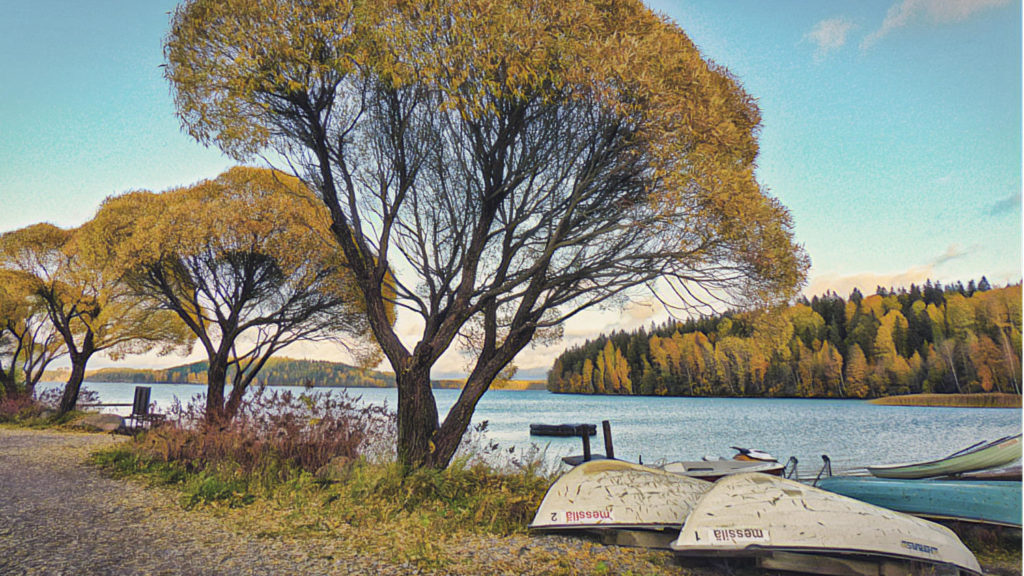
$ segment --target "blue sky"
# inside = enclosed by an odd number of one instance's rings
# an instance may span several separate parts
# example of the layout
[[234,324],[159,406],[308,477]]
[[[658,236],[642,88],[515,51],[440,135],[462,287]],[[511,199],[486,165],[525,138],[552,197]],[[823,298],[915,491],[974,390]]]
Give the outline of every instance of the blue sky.
[[759,102],[763,116],[759,178],[793,211],[797,239],[805,245],[813,264],[808,292],[813,294],[836,286],[845,296],[852,281],[869,290],[890,278],[897,286],[929,277],[947,282],[985,276],[1001,284],[1021,277],[1021,2],[956,0],[898,0],[843,2],[817,0],[704,2],[657,0],[650,5],[676,20],[708,57],[728,67]]
[[[710,59],[729,68],[759,102],[763,117],[758,177],[794,214],[796,237],[812,258],[808,295],[833,289],[845,296],[855,284],[872,293],[877,284],[900,286],[930,278],[948,282],[986,276],[996,285],[1021,279],[1021,4],[1019,0],[771,0],[650,0],[648,4],[676,21]],[[204,149],[181,132],[161,70],[163,41],[173,0],[0,1],[0,232],[43,221],[74,227],[89,219],[104,197],[131,189],[160,190],[215,176],[232,164],[215,150]],[[629,328],[665,316],[657,307],[639,305],[620,313],[593,313],[568,326],[566,344],[606,329]],[[523,369],[550,365],[552,350],[542,349],[520,358]]]

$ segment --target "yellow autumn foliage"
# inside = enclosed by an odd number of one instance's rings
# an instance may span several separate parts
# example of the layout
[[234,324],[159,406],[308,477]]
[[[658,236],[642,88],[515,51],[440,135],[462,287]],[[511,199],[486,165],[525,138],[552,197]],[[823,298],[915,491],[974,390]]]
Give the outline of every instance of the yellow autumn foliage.
[[[157,194],[145,191],[136,191],[107,199],[89,226],[92,233],[84,250],[93,255],[113,253],[119,270],[128,271],[146,263],[208,257],[212,260],[248,253],[260,254],[272,259],[297,290],[323,280],[323,269],[344,270],[344,257],[334,244],[328,241],[328,216],[320,203],[298,179],[273,170],[236,167],[211,180]],[[355,298],[352,287],[343,274],[331,274],[323,287]]]
[[[300,152],[296,143],[313,147],[322,127],[342,137],[367,114],[364,101],[378,90],[428,94],[440,113],[453,112],[470,127],[482,117],[499,117],[530,100],[568,106],[575,102],[592,102],[627,125],[634,145],[644,156],[650,178],[649,203],[666,216],[650,233],[677,234],[690,271],[733,261],[737,269],[716,278],[736,289],[742,278],[746,298],[767,302],[793,294],[803,282],[808,264],[805,252],[793,243],[789,212],[756,183],[754,172],[760,114],[755,102],[725,68],[704,59],[695,45],[676,24],[648,9],[640,0],[407,0],[290,2],[282,0],[190,0],[177,7],[165,47],[166,71],[183,125],[200,142],[214,145],[242,160],[269,148],[288,156],[315,153],[322,168],[336,161],[327,150]],[[294,126],[281,117],[314,116],[320,126]],[[679,213],[688,214],[687,233],[679,235]]]
[[114,359],[154,350],[164,353],[188,350],[190,340],[180,323],[171,314],[146,310],[125,289],[107,254],[90,259],[82,251],[83,229],[63,229],[48,223],[39,223],[0,236],[0,267],[10,272],[8,288],[18,291],[20,299],[33,299],[33,305],[45,305],[50,318],[73,354],[80,349],[87,351],[86,356],[101,350]]

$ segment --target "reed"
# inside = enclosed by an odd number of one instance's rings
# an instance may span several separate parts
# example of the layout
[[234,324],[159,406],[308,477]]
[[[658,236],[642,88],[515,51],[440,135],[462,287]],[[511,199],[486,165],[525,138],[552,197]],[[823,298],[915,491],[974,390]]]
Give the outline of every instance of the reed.
[[1022,408],[1021,395],[998,393],[986,393],[984,394],[916,394],[884,397],[870,400],[873,404],[897,406],[957,407],[984,408]]
[[523,532],[550,483],[550,471],[545,468],[543,452],[517,454],[501,449],[500,463],[495,461],[499,447],[484,436],[486,424],[477,425],[468,434],[461,454],[447,470],[406,470],[394,461],[393,414],[382,408],[363,406],[344,394],[290,394],[286,392],[248,400],[237,418],[227,425],[210,426],[201,421],[195,405],[178,413],[169,423],[93,456],[93,462],[117,477],[137,476],[159,485],[172,485],[181,490],[184,506],[213,505],[231,508],[246,507],[256,501],[288,501],[284,508],[300,512],[304,525],[328,526],[341,521],[353,526],[393,525],[397,534],[415,527],[427,540],[430,534],[466,532],[505,535]]

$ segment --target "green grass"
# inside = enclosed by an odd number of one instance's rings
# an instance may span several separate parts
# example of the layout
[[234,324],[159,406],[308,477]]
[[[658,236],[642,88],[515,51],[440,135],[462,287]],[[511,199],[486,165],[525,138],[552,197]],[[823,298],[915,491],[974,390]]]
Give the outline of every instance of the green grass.
[[949,523],[949,527],[953,529],[961,539],[964,544],[972,551],[985,570],[985,574],[1021,574],[1022,550],[1021,529],[995,527],[966,523]]
[[280,463],[246,470],[229,462],[190,464],[163,461],[159,455],[143,450],[144,440],[110,447],[94,454],[90,462],[115,477],[139,479],[154,485],[169,486],[180,491],[180,502],[184,508],[207,507],[238,512],[237,519],[249,532],[270,536],[294,537],[321,536],[343,539],[363,554],[383,554],[396,562],[411,562],[424,569],[440,569],[447,565],[451,539],[468,534],[512,535],[524,533],[551,480],[529,470],[514,474],[500,474],[483,466],[458,461],[445,470],[403,470],[398,464],[378,464],[359,459],[344,465],[337,481],[327,481],[308,472]]
[[[362,555],[375,555],[397,563],[411,563],[423,570],[452,570],[473,561],[459,556],[457,542],[468,535],[515,536],[524,532],[552,480],[529,469],[515,474],[500,474],[483,466],[458,461],[446,470],[404,470],[396,464],[377,464],[359,458],[344,465],[334,481],[327,481],[308,472],[282,464],[258,467],[245,472],[242,467],[223,462],[201,465],[162,461],[158,455],[143,450],[144,441],[119,444],[92,455],[92,462],[115,477],[134,478],[181,491],[180,503],[187,508],[207,507],[221,510],[245,532],[283,539],[325,538]],[[957,530],[984,565],[999,568],[1020,566],[1020,531],[961,530]],[[603,574],[624,572],[610,569],[604,552],[581,539],[579,548],[536,558],[550,574]],[[638,551],[636,575],[690,573],[668,565],[665,554]]]
[[58,417],[52,412],[41,414],[36,413],[4,417],[0,418],[0,426],[11,428],[23,428],[40,430],[45,429],[57,429],[76,430],[75,421],[84,414],[80,411],[72,411],[62,416]]
[[178,487],[182,492],[182,505],[188,509],[203,504],[221,504],[230,507],[238,507],[250,504],[255,500],[255,495],[249,490],[250,480],[226,468],[216,468],[207,470],[190,471],[180,463],[164,462],[140,452],[129,444],[122,444],[94,453],[91,457],[91,463],[98,466],[114,477],[121,478],[134,477],[143,479],[153,485]]
[[450,534],[465,532],[501,535],[524,533],[551,480],[529,470],[515,474],[499,474],[482,465],[468,466],[465,461],[457,461],[446,470],[423,469],[406,472],[397,464],[374,464],[361,459],[344,466],[340,481],[325,481],[308,472],[271,460],[249,471],[229,462],[207,463],[200,465],[163,461],[158,455],[146,452],[138,443],[125,443],[97,452],[90,461],[113,476],[138,478],[155,485],[172,486],[180,490],[182,504],[188,508],[205,505],[233,508],[249,506],[258,500],[289,511],[290,519],[275,528],[286,532],[328,526],[340,522],[377,531],[383,526],[423,536],[410,539],[420,550],[409,555],[425,558],[438,552],[430,543],[439,533]]
[[872,404],[903,406],[959,407],[986,408],[1021,408],[1022,404],[1020,395],[998,393],[986,393],[982,394],[916,394],[886,397],[870,400]]

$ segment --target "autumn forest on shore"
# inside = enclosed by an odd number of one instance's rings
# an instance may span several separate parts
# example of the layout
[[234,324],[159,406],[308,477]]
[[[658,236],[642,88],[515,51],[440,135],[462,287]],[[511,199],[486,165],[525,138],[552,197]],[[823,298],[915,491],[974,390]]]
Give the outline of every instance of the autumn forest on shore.
[[984,276],[980,281],[945,285],[930,282],[894,290],[879,287],[874,295],[864,296],[856,289],[845,299],[833,293],[798,300],[795,304],[779,309],[721,315],[601,336],[558,356],[548,378],[548,390],[565,393],[693,396],[875,398],[884,396],[926,393],[1020,393],[1021,284],[992,288]]

